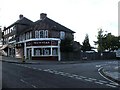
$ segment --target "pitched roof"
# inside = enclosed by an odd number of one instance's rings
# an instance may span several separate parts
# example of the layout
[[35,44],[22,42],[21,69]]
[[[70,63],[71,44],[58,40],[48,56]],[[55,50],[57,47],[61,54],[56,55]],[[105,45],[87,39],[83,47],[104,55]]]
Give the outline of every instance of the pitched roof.
[[9,26],[5,29],[3,30],[5,30],[17,24],[22,25],[28,25],[28,26],[34,23],[32,22],[34,21],[32,21],[25,17],[21,18],[20,20],[18,20]]
[[75,33],[75,32],[64,26],[58,23],[51,19],[47,17],[45,19],[36,21],[34,24],[34,25],[38,24],[42,22],[42,23],[46,23],[50,25],[48,26],[51,26],[51,29],[57,30],[61,31],[61,30],[66,32]]

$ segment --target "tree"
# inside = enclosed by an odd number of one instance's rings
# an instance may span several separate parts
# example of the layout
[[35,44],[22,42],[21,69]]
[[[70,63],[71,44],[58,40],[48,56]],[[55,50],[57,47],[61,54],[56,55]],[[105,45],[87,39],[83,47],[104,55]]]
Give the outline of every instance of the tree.
[[89,37],[87,33],[85,37],[85,38],[82,44],[83,44],[81,49],[83,52],[86,51],[90,51],[91,50],[91,46],[89,42]]
[[72,52],[73,50],[73,39],[72,38],[66,37],[63,41],[62,39],[60,46],[62,48],[60,48],[62,52]]
[[111,34],[112,33],[103,34],[104,31],[101,29],[98,31],[98,35],[97,38],[98,40],[93,42],[97,45],[98,45],[98,51],[102,51],[100,52],[105,51],[113,51],[118,49],[119,47],[120,49],[120,44],[119,39],[120,41],[120,36],[118,37]]
[[98,41],[94,41],[95,45],[98,45],[98,49],[97,47],[98,52],[102,52],[104,49],[103,45],[104,39],[105,34],[104,36],[103,33],[104,32],[101,28],[98,32],[98,36],[97,37]]

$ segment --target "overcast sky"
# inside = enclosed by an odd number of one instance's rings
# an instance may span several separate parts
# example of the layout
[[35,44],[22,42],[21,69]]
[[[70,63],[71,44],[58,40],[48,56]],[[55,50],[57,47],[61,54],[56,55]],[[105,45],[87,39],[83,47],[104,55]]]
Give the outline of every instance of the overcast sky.
[[0,26],[4,27],[5,25],[6,27],[8,26],[15,22],[19,18],[19,14],[22,14],[29,19],[33,21],[37,21],[40,17],[40,13],[47,13],[47,16],[57,22],[67,27],[76,32],[75,35],[75,40],[81,43],[81,45],[87,33],[89,36],[91,46],[95,44],[92,42],[96,40],[96,36],[99,28],[101,28],[106,31],[111,32],[112,34],[117,36],[118,34],[118,1],[120,0],[1,0],[0,3]]

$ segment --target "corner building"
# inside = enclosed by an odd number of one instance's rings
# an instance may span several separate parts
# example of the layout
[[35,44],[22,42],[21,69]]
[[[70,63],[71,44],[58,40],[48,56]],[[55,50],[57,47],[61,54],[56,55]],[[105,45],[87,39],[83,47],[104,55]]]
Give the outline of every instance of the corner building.
[[7,56],[10,56],[18,58],[22,58],[36,60],[56,60],[60,61],[61,59],[61,55],[60,46],[61,40],[63,40],[67,37],[74,39],[74,34],[75,32],[60,24],[47,17],[47,14],[45,13],[41,13],[40,15],[40,19],[35,22],[32,21],[28,19],[22,15],[19,15],[19,20],[18,20],[14,23],[8,27],[7,28],[5,27],[3,31],[4,35],[3,36],[3,48],[4,50],[7,54]]

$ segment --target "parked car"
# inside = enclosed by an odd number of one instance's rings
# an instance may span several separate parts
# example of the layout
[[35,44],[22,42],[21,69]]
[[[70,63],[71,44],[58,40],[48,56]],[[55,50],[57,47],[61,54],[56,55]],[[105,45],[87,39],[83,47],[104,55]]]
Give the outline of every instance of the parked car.
[[120,47],[116,52],[116,58],[119,59],[120,59]]

